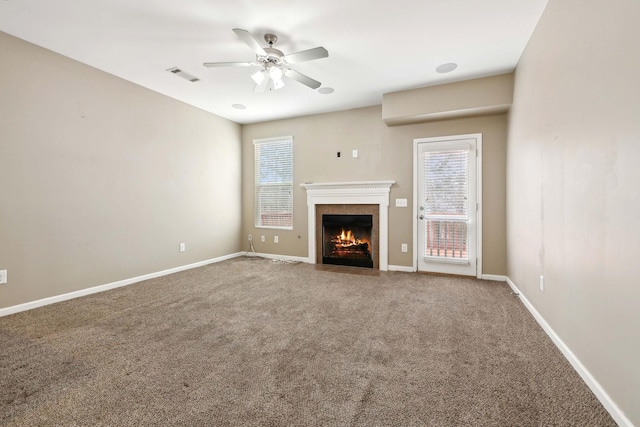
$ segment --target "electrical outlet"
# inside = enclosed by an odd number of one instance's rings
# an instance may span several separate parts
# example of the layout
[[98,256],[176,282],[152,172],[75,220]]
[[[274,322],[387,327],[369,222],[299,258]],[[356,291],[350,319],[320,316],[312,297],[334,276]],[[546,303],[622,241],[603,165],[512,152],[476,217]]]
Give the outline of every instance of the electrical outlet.
[[405,243],[404,242],[401,246],[401,252],[408,252],[408,245]]
[[179,247],[179,251],[181,252],[185,252],[186,251],[186,247],[185,243],[180,243]]
[[274,243],[279,243],[279,238],[278,236],[274,236]]
[[352,150],[352,157],[354,158],[358,158],[358,150]]
[[4,284],[7,283],[7,270],[0,270],[0,284]]
[[544,276],[540,275],[540,291],[543,292],[544,292]]
[[253,241],[253,237],[250,233],[248,236],[248,241],[251,242]]
[[266,240],[264,235],[261,235],[261,240],[260,238],[261,242],[265,242]]

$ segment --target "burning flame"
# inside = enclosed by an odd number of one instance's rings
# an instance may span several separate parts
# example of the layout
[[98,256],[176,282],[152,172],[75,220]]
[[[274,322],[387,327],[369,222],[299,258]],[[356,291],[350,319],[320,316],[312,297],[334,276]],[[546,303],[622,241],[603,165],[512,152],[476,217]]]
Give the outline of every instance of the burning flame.
[[[365,258],[370,259],[370,242],[368,237],[366,235],[364,240],[357,237],[352,230],[343,228],[341,228],[339,234],[334,234],[330,239],[330,243],[329,243],[323,247],[323,258],[325,253],[334,258],[355,258],[360,259]],[[335,233],[339,229],[335,228],[332,232]]]
[[343,247],[348,247],[348,246],[361,244],[365,242],[355,237],[355,236],[351,230],[347,230],[341,229],[341,233],[338,235],[336,237],[333,241]]

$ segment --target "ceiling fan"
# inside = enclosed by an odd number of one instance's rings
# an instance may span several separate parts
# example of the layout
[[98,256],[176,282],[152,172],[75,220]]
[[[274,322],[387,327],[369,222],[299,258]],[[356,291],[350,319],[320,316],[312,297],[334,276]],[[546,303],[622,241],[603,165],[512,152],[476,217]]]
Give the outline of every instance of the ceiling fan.
[[260,67],[262,68],[251,76],[256,84],[254,92],[261,93],[271,86],[274,90],[284,86],[282,79],[283,75],[307,86],[313,89],[320,87],[321,83],[299,72],[289,68],[289,65],[301,62],[328,57],[328,52],[324,47],[319,47],[286,55],[280,50],[273,48],[273,44],[279,39],[274,34],[267,34],[263,37],[270,47],[262,48],[258,42],[254,39],[248,31],[241,29],[233,29],[234,33],[256,53],[256,62],[212,62],[202,64],[206,67]]

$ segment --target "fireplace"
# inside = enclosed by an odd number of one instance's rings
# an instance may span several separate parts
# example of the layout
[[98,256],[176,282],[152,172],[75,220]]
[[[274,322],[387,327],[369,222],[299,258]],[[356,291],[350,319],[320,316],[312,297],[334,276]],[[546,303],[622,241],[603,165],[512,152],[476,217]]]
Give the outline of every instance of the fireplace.
[[372,241],[373,215],[350,215],[322,214],[322,263],[326,264],[341,265],[359,267],[373,268],[374,264],[372,254],[373,250]]
[[307,191],[308,221],[308,259],[310,263],[323,263],[322,250],[323,243],[322,234],[322,216],[327,214],[346,215],[372,215],[371,250],[374,270],[379,269],[384,271],[388,270],[388,213],[390,188],[394,181],[363,181],[359,182],[307,183],[300,184]]

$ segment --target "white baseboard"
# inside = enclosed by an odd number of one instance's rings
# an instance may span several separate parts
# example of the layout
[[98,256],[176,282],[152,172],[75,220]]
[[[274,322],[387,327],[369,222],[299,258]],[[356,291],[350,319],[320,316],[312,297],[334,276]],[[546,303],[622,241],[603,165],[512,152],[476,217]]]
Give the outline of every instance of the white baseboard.
[[260,253],[247,252],[242,254],[249,257],[254,256],[269,259],[296,262],[311,263],[308,257],[303,257],[283,255],[278,254]]
[[408,272],[411,273],[416,271],[415,267],[408,266],[392,265],[388,265],[388,271]]
[[42,299],[21,304],[0,309],[0,317],[9,315],[55,303],[64,301],[124,286],[186,270],[195,268],[207,265],[242,256],[246,253],[240,252],[232,254],[165,270],[136,277],[80,290]]
[[482,281],[483,280],[500,281],[503,282],[507,280],[507,277],[502,275],[496,275],[486,274],[482,274],[481,277]]
[[[264,253],[255,253],[247,252],[244,256],[255,256],[270,259],[298,262],[313,264],[308,257],[304,257],[290,256],[284,255]],[[413,272],[417,271],[412,267],[408,266],[388,265],[388,271]]]
[[[410,273],[418,271],[416,267],[408,266],[392,265],[388,265],[388,271],[408,272]],[[500,281],[503,282],[507,280],[506,276],[500,275],[482,274],[480,278],[484,280]]]
[[591,390],[597,398],[619,426],[626,427],[633,427],[632,422],[625,416],[623,411],[619,408],[598,382],[591,374],[570,349],[555,332],[541,315],[522,293],[509,277],[506,277],[506,282],[512,289],[514,293],[518,295],[520,299],[536,320],[558,348]]

